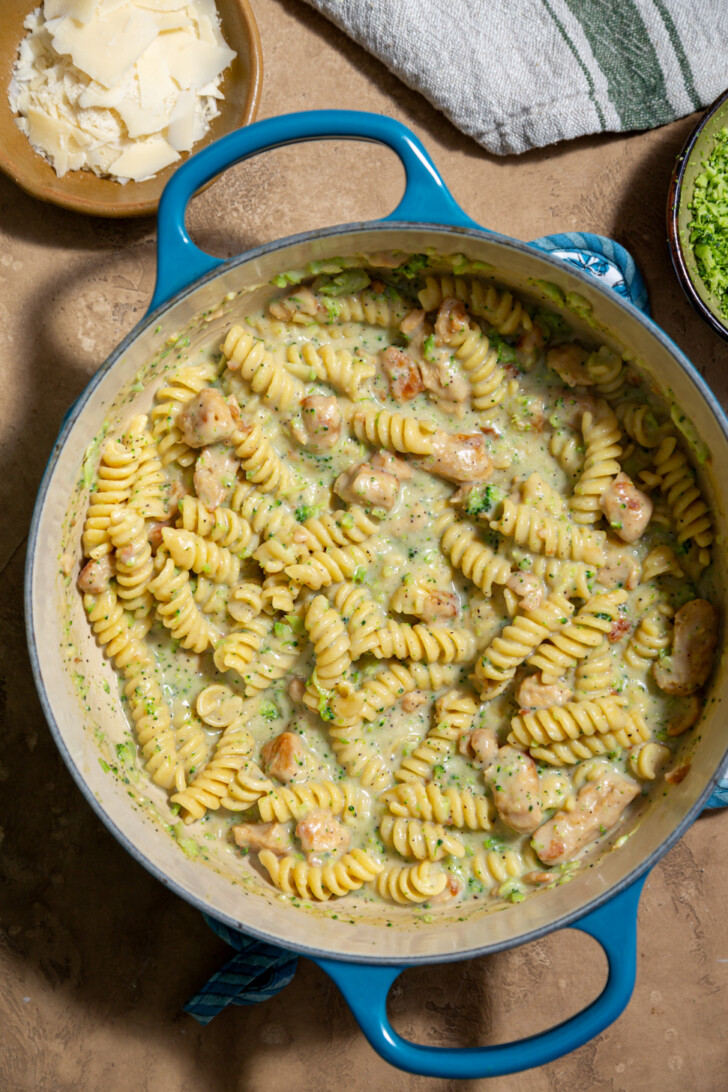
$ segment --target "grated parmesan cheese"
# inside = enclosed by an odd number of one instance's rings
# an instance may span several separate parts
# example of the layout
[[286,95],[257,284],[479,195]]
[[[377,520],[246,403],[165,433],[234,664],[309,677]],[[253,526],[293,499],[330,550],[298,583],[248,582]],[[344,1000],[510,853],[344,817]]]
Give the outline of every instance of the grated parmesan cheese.
[[9,89],[9,100],[19,128],[27,135],[34,149],[48,159],[60,177],[68,171],[84,169],[122,182],[146,180],[175,161],[204,136],[217,113],[222,74],[236,55],[223,40],[214,0],[47,0],[24,20],[28,33],[21,43]]

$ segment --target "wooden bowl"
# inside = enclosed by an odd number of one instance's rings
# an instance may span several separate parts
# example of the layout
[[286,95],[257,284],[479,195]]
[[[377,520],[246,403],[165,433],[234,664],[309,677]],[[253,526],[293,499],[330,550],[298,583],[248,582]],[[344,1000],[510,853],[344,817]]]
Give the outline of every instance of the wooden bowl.
[[703,171],[703,164],[712,150],[716,136],[722,128],[728,126],[728,90],[710,107],[693,131],[677,159],[669,192],[667,212],[668,239],[673,265],[686,296],[703,319],[724,339],[728,341],[728,317],[721,312],[721,302],[701,279],[695,255],[689,239],[689,227],[692,217],[689,207],[692,200],[696,178]]
[[[128,217],[150,215],[155,212],[163,189],[180,161],[170,165],[149,180],[122,184],[112,179],[102,178],[87,170],[70,171],[60,179],[48,161],[34,150],[28,139],[18,128],[8,100],[8,89],[20,42],[27,32],[23,26],[24,18],[38,6],[39,0],[1,0],[3,10],[0,28],[0,169],[27,192],[41,200],[89,215],[108,217]],[[257,115],[262,81],[262,53],[257,25],[248,0],[216,0],[224,39],[238,54],[223,76],[222,85],[224,99],[220,104],[220,115],[212,120],[206,136],[193,147],[193,153],[229,132],[252,122]]]

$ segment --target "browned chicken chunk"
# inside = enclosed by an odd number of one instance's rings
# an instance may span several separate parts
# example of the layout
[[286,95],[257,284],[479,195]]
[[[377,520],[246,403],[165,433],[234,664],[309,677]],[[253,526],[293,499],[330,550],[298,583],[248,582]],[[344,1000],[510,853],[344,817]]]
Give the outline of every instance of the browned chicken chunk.
[[630,477],[621,471],[600,497],[600,506],[605,515],[610,526],[624,542],[633,543],[639,539],[649,523],[654,506],[650,498],[636,487]]
[[439,429],[432,437],[432,454],[420,460],[422,466],[431,473],[457,483],[479,481],[483,481],[490,477],[493,467],[487,451],[486,441],[482,433],[450,433]]
[[375,470],[383,471],[392,475],[400,481],[405,481],[411,479],[412,475],[412,470],[408,462],[404,459],[399,457],[391,452],[384,450],[379,450],[370,459],[370,464]]
[[392,398],[399,402],[409,401],[424,390],[421,373],[417,363],[404,351],[394,346],[389,346],[382,354],[382,367],[387,377]]
[[694,599],[683,605],[677,612],[674,619],[673,641],[670,655],[655,662],[653,666],[653,675],[658,686],[668,694],[685,696],[694,693],[705,683],[711,671],[718,637],[718,611],[711,603],[701,599]]
[[498,741],[495,731],[490,728],[478,728],[461,734],[458,741],[458,751],[466,757],[471,758],[479,765],[489,766],[495,758],[498,750]]
[[341,431],[342,417],[339,401],[335,396],[312,395],[301,400],[303,428],[305,432],[307,445],[315,450],[324,450],[332,448],[338,443]]
[[555,372],[568,387],[593,385],[593,381],[590,377],[584,366],[589,354],[585,349],[574,343],[568,343],[554,347],[549,350],[546,356],[548,367]]
[[193,480],[197,496],[206,507],[214,509],[223,504],[231,495],[237,479],[238,461],[228,449],[219,444],[203,448],[196,462]]
[[298,735],[286,731],[264,744],[261,750],[261,760],[266,774],[282,782],[288,782],[302,779],[307,776],[311,757]]
[[333,487],[335,493],[348,503],[356,503],[391,510],[395,504],[400,486],[400,481],[395,475],[385,471],[375,469],[370,463],[364,462],[348,469],[338,476]]
[[184,407],[175,420],[184,441],[191,447],[203,447],[226,440],[235,429],[235,422],[231,408],[220,393],[212,388],[204,389]]
[[296,827],[296,835],[300,841],[304,852],[316,854],[338,854],[345,851],[349,845],[351,836],[349,831],[333,814],[329,809],[322,808],[309,810],[304,818],[299,821]]
[[96,560],[89,560],[81,570],[77,582],[77,587],[81,592],[96,595],[100,594],[108,588],[113,572],[113,565],[111,555],[107,554]]
[[639,786],[634,782],[618,774],[606,765],[599,777],[583,786],[577,795],[575,808],[571,811],[559,811],[536,831],[532,843],[536,853],[544,864],[553,865],[567,862],[601,833],[605,833],[614,826],[627,806],[640,792]]
[[285,825],[274,822],[266,823],[244,823],[236,825],[232,828],[235,841],[238,846],[257,852],[266,849],[280,856],[284,856],[294,847],[291,834]]
[[438,339],[446,343],[468,326],[468,316],[463,302],[455,298],[446,298],[440,305],[435,322],[435,332]]
[[539,606],[545,595],[545,589],[543,583],[534,574],[519,572],[512,573],[505,585],[520,598],[520,608],[529,612]]
[[484,779],[491,789],[495,806],[502,821],[508,826],[516,831],[523,832],[534,830],[541,822],[543,817],[536,764],[531,757],[518,749],[510,746],[500,748],[491,764],[484,771]]
[[540,675],[527,675],[521,682],[517,691],[516,698],[520,708],[529,710],[542,709],[564,704],[572,699],[573,693],[567,686],[559,682],[547,684],[540,681]]

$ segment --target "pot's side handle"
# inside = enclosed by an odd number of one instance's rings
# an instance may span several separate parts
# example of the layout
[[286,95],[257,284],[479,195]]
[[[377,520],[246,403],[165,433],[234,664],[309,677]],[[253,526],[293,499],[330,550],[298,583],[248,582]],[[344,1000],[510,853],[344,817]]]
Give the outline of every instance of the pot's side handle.
[[648,294],[643,278],[631,254],[619,243],[606,237],[592,233],[571,232],[550,235],[532,241],[529,245],[546,252],[594,276],[646,314],[650,314]]
[[322,110],[285,115],[264,120],[234,131],[200,151],[179,167],[165,188],[159,205],[158,222],[158,263],[156,284],[150,310],[154,309],[185,287],[221,264],[222,260],[205,253],[192,242],[184,224],[188,202],[200,187],[230,167],[260,152],[295,143],[319,139],[358,139],[384,144],[399,156],[406,174],[405,192],[396,209],[384,219],[417,222],[425,221],[454,226],[478,227],[454,201],[421,142],[408,128],[394,119],[373,113],[338,110]]
[[[600,996],[584,1010],[557,1026],[521,1041],[475,1048],[443,1048],[416,1044],[399,1036],[389,1022],[386,1009],[387,996],[393,983],[406,967],[357,964],[321,959],[315,960],[338,985],[369,1043],[387,1062],[403,1070],[420,1075],[445,1078],[480,1078],[506,1075],[546,1064],[576,1049],[596,1036],[616,1020],[629,1002],[635,982],[637,908],[644,880],[643,876],[612,899],[572,924],[596,939],[605,951],[608,963],[608,980]],[[437,972],[433,966],[433,979]]]

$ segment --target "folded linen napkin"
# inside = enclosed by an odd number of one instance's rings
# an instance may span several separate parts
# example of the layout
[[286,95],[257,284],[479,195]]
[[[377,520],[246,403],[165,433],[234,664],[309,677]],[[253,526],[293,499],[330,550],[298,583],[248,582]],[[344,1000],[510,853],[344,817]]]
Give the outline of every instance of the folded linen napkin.
[[465,133],[494,154],[511,154],[592,133],[646,129],[662,125],[708,105],[728,86],[728,3],[724,0],[356,0],[307,0],[410,86],[419,91]]

